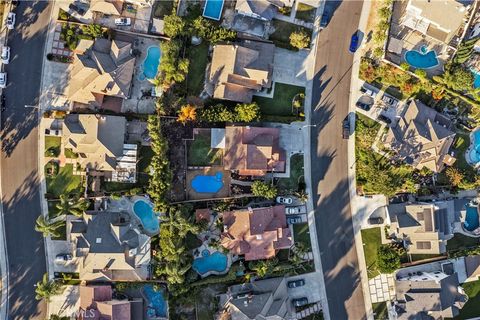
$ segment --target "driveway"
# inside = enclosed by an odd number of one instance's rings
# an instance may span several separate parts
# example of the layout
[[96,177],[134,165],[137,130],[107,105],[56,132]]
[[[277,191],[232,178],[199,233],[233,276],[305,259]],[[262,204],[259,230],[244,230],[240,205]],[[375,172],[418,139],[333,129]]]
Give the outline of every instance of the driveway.
[[306,78],[306,59],[309,53],[309,50],[301,50],[297,52],[292,51],[285,49],[276,47],[274,55],[273,82],[277,82],[282,83],[304,87],[307,81]]
[[300,287],[294,288],[288,288],[289,297],[292,299],[302,298],[303,297],[307,297],[310,304],[311,303],[317,302],[321,299],[319,290],[318,289],[317,277],[319,276],[314,273],[309,273],[307,274],[299,275],[286,278],[287,283],[294,280],[303,279],[305,280],[305,285]]

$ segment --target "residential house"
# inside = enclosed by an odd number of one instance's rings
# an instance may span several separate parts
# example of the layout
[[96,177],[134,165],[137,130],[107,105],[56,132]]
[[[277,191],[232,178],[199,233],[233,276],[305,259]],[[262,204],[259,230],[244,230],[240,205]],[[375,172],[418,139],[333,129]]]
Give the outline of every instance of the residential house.
[[278,10],[285,7],[290,7],[293,5],[293,1],[271,0],[237,0],[236,2],[235,9],[236,13],[246,16],[268,21],[273,19]]
[[218,44],[214,46],[209,78],[210,82],[213,87],[213,98],[228,100],[247,103],[252,101],[252,94],[266,88],[270,88],[272,84],[273,61],[275,45],[271,43],[253,41],[249,40],[232,44]]
[[442,1],[416,0],[409,0],[402,21],[403,25],[422,34],[447,44],[457,35],[460,29],[466,20],[467,7],[466,3],[469,1],[446,0]]
[[136,182],[136,169],[137,145],[133,144],[125,144],[126,118],[118,116],[86,114],[68,114],[63,121],[62,130],[62,150],[68,149],[78,154],[78,158],[74,159],[75,163],[86,169],[91,170],[109,172],[107,178],[113,181],[128,182]]
[[452,129],[452,123],[449,118],[428,107],[418,100],[411,100],[404,109],[397,123],[389,128],[388,133],[384,136],[383,141],[385,146],[394,152],[394,159],[401,160],[418,169],[427,168],[435,172],[440,172],[444,169],[445,165],[452,165],[456,160],[448,153],[455,137],[455,133]]
[[99,211],[88,211],[82,218],[68,217],[67,222],[67,237],[73,249],[73,256],[78,260],[80,279],[87,281],[137,281],[146,280],[149,276],[149,267],[151,258],[150,251],[150,237],[142,232],[131,219],[130,215],[125,212]]
[[419,272],[408,276],[404,278],[398,278],[395,283],[396,289],[396,300],[394,303],[394,308],[397,320],[426,319],[439,319],[452,318],[458,315],[459,311],[463,306],[467,298],[459,284],[457,273],[447,274],[441,271],[435,272]]
[[90,0],[90,6],[89,10],[93,12],[99,13],[104,15],[108,15],[121,16],[123,12],[124,6],[126,4],[131,4],[144,7],[148,6],[152,6],[154,1],[152,0]]
[[223,305],[225,310],[230,314],[232,320],[248,320],[261,319],[268,320],[287,319],[291,317],[290,301],[287,289],[286,278],[272,278],[264,280],[259,280],[242,284],[230,286],[226,294],[220,296],[220,300]]
[[79,287],[80,291],[80,307],[77,319],[82,320],[86,320],[90,319],[94,320],[98,319],[121,320],[128,320],[143,319],[143,299],[118,300],[113,298],[113,292],[111,286],[107,285],[90,286],[82,285]]
[[223,215],[224,231],[221,236],[221,245],[227,249],[233,254],[238,255],[244,255],[246,261],[265,259],[273,258],[279,249],[287,249],[291,247],[292,243],[292,239],[290,230],[287,225],[284,205],[264,208],[251,208],[240,210],[224,212]]
[[451,226],[454,218],[454,205],[453,201],[442,201],[433,203],[420,203],[410,204],[406,203],[392,204],[387,207],[387,223],[389,226],[389,232],[390,236],[403,241],[405,247],[410,254],[442,254],[446,252],[446,248],[447,240],[451,239],[453,235]]
[[279,146],[280,129],[276,128],[232,126],[228,126],[224,129],[212,129],[211,139],[212,147],[224,149],[223,165],[225,170],[237,171],[239,175],[259,176],[263,176],[268,172],[285,172],[286,158],[285,150]]
[[75,53],[74,62],[67,72],[70,76],[66,90],[68,100],[83,105],[87,105],[95,107],[101,107],[105,96],[114,97],[122,99],[126,99],[130,97],[131,88],[135,65],[135,57],[131,55],[132,44],[124,41],[113,40],[113,41],[97,37],[96,41],[81,39]]

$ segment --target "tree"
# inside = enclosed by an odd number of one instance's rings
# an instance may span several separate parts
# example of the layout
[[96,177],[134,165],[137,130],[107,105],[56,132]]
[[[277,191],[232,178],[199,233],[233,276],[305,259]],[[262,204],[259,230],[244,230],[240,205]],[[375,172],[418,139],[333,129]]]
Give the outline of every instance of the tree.
[[450,167],[446,169],[446,175],[449,180],[450,184],[454,187],[455,187],[459,186],[462,181],[464,177],[464,176],[457,168],[453,167]]
[[161,43],[162,57],[159,67],[161,73],[160,78],[164,87],[168,88],[175,83],[179,83],[184,81],[188,70],[189,64],[189,60],[185,58],[180,58],[181,42],[177,40],[173,40],[171,41],[165,41]]
[[391,13],[391,9],[387,6],[383,6],[378,10],[378,14],[381,19],[384,20],[388,20],[390,18],[392,11]]
[[56,205],[56,207],[59,211],[59,215],[73,215],[79,217],[81,217],[88,208],[89,206],[89,201],[86,199],[80,199],[77,195],[71,198],[66,194],[60,195],[60,201]]
[[414,71],[415,75],[416,75],[423,80],[427,79],[427,74],[425,70],[421,69],[417,69]]
[[383,57],[384,55],[384,51],[382,47],[378,47],[374,48],[374,49],[372,53],[375,58],[379,59]]
[[213,44],[217,43],[221,41],[226,41],[235,39],[237,33],[233,30],[231,30],[221,27],[217,26],[210,21],[201,16],[200,16],[191,22],[191,32],[198,36],[203,38]]
[[166,280],[169,284],[183,284],[185,280],[185,275],[191,267],[190,265],[182,265],[178,262],[174,262],[176,263],[162,264],[156,267],[155,272],[157,276],[161,276],[161,275],[165,276]]
[[307,193],[303,190],[298,192],[297,192],[294,194],[302,203],[306,203],[308,200],[308,193]]
[[170,14],[172,15],[166,15],[163,20],[164,22],[164,34],[171,38],[176,38],[176,37],[184,34],[187,26],[185,20],[174,13]]
[[256,102],[251,103],[237,104],[235,107],[236,121],[241,122],[249,122],[256,121],[260,119],[260,108]]
[[257,196],[258,197],[263,197],[267,199],[273,199],[277,196],[278,192],[278,191],[275,186],[268,184],[258,180],[257,180],[255,181],[254,181],[251,187],[253,195]]
[[188,104],[183,106],[182,106],[179,112],[178,119],[176,120],[180,122],[183,124],[184,124],[189,121],[194,121],[196,118],[196,107],[192,105]]
[[433,79],[444,84],[448,87],[454,90],[459,91],[467,91],[473,88],[473,84],[474,78],[472,72],[466,69],[460,65],[447,65],[445,73],[441,76],[437,76]]
[[385,30],[381,30],[379,29],[375,31],[372,38],[375,43],[379,45],[383,45],[387,37]]
[[221,104],[216,104],[216,105],[208,107],[206,107],[201,110],[200,117],[202,121],[209,122],[231,122],[235,120],[235,115],[225,106]]
[[35,294],[36,292],[36,299],[39,300],[45,299],[49,303],[51,298],[54,295],[60,294],[64,289],[60,283],[54,280],[49,280],[48,277],[48,273],[44,273],[42,280],[36,283]]
[[410,67],[410,65],[406,62],[404,62],[400,64],[400,68],[405,71],[408,71]]
[[36,223],[35,230],[42,233],[44,237],[50,236],[54,237],[58,237],[62,234],[58,231],[59,228],[63,226],[65,222],[61,220],[54,222],[49,219],[45,218],[42,214],[37,218]]
[[310,36],[303,30],[296,30],[298,31],[293,31],[290,35],[289,40],[290,38],[290,45],[295,48],[301,49],[306,48],[310,46]]
[[97,24],[89,24],[87,25],[82,25],[82,31],[84,35],[90,36],[94,38],[98,38],[103,36],[103,29],[101,25]]
[[276,258],[271,258],[273,259],[263,260],[251,261],[249,264],[249,268],[256,273],[258,277],[262,278],[270,274],[273,270],[276,265],[278,265],[278,259]]
[[445,96],[445,88],[441,86],[434,86],[431,93],[433,99],[438,101],[444,98]]
[[390,245],[384,244],[378,248],[377,255],[377,265],[378,269],[381,273],[385,273],[389,274],[400,268],[401,263],[400,256],[397,250]]

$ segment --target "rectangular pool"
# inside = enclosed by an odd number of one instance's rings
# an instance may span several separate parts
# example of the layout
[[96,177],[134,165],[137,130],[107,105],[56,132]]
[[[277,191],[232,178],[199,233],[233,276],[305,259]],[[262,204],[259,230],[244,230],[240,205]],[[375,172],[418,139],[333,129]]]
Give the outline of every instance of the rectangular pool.
[[203,16],[210,19],[214,20],[219,21],[221,17],[224,3],[224,0],[206,0],[205,6],[203,12]]

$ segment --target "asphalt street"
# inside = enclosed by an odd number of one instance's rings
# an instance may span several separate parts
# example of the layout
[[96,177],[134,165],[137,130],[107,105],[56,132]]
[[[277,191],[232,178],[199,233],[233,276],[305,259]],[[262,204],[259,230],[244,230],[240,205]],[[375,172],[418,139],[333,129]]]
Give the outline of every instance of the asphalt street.
[[46,303],[35,300],[34,284],[41,279],[46,270],[43,236],[34,230],[35,221],[40,213],[40,185],[37,162],[38,132],[38,110],[34,108],[25,108],[26,105],[38,106],[44,46],[52,4],[47,1],[21,1],[14,11],[16,15],[16,27],[8,33],[8,45],[11,49],[11,62],[3,68],[8,74],[8,86],[3,91],[6,101],[6,111],[2,113],[1,130],[2,151],[1,164],[2,201],[6,235],[9,273],[9,296],[8,319],[45,319]]
[[342,122],[348,112],[353,55],[349,51],[350,40],[353,33],[357,30],[363,1],[347,1],[339,2],[327,1],[325,10],[333,16],[326,28],[319,33],[313,88],[312,109],[312,123],[318,126],[311,128],[312,138],[311,144],[312,156],[311,160],[313,201],[314,205],[316,226],[330,315],[330,319],[348,319],[357,320],[366,319],[366,314],[355,245],[350,203],[348,177],[347,140],[342,138]]

